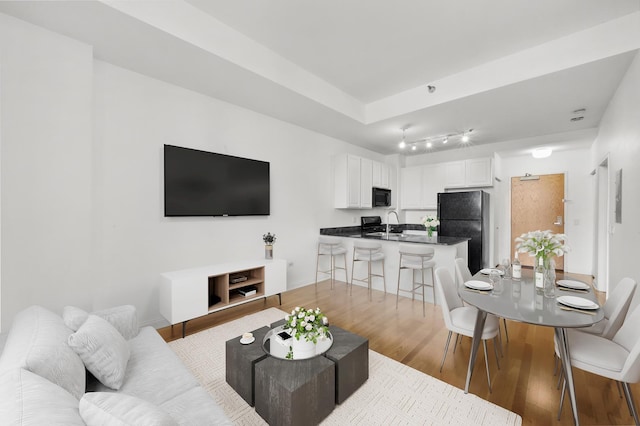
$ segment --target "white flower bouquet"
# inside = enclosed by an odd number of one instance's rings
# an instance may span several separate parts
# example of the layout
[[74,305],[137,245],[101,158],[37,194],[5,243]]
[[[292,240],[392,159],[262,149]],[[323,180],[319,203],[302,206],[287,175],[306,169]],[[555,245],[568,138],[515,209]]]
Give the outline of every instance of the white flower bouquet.
[[422,222],[426,229],[429,236],[430,237],[431,237],[433,232],[437,230],[437,227],[440,223],[439,219],[435,216],[431,215],[428,215],[422,218]]
[[291,313],[285,316],[286,323],[284,330],[299,341],[302,336],[306,341],[310,341],[317,343],[318,338],[328,338],[329,324],[328,318],[317,308],[314,310],[296,307]]
[[542,231],[538,230],[522,234],[514,240],[517,242],[516,249],[521,253],[528,253],[530,256],[543,259],[544,264],[547,265],[550,259],[555,256],[562,256],[571,249],[565,244],[566,238],[566,234],[553,234],[550,230]]

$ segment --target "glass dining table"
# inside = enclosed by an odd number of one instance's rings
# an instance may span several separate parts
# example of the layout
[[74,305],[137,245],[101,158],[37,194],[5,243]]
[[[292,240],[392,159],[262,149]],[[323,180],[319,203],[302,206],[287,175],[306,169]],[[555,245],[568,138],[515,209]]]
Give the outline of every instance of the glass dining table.
[[523,268],[521,279],[501,278],[501,284],[488,291],[478,290],[483,287],[482,283],[490,283],[489,276],[479,272],[472,277],[472,281],[477,281],[476,286],[469,282],[457,284],[459,294],[465,303],[478,308],[466,380],[465,393],[468,391],[487,314],[492,314],[510,320],[548,327],[553,327],[560,357],[564,368],[572,411],[575,425],[579,423],[568,341],[566,330],[570,328],[588,327],[602,320],[605,316],[602,307],[595,309],[576,309],[579,305],[570,306],[559,302],[557,298],[564,302],[570,301],[579,302],[591,301],[597,304],[596,296],[591,286],[586,290],[571,289],[562,287],[556,287],[554,297],[547,297],[535,289],[532,270]]

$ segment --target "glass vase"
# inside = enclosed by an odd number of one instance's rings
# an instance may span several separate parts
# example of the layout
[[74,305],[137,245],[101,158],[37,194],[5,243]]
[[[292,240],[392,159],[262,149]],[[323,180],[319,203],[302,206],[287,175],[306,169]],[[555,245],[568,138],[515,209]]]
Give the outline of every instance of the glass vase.
[[554,298],[556,290],[555,288],[556,276],[555,267],[555,263],[554,259],[547,259],[547,263],[545,267],[544,278],[544,296],[548,298]]
[[268,259],[273,259],[273,245],[265,245],[265,258]]

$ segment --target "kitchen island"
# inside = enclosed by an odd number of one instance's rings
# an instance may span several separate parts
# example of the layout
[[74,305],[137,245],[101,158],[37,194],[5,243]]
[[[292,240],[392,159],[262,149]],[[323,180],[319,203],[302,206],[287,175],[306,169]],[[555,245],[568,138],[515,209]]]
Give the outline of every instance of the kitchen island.
[[[380,241],[385,257],[386,292],[395,295],[398,287],[399,247],[400,243],[421,244],[426,244],[434,247],[434,256],[432,260],[436,262],[436,268],[445,267],[455,279],[455,259],[459,257],[468,262],[468,238],[439,236],[428,237],[423,226],[420,232],[418,226],[406,225],[395,225],[390,228],[390,232],[380,231],[371,232],[363,231],[359,227],[320,228],[320,235],[334,236],[341,238],[344,245],[347,249],[347,266],[349,274],[348,280],[351,281],[353,250],[353,246],[359,239],[376,240]],[[355,262],[354,278],[364,278],[368,272],[366,262]],[[408,289],[412,286],[410,272],[403,272],[401,278],[401,289]],[[372,284],[372,289],[384,291],[382,279],[374,278]],[[433,304],[432,293],[428,288],[425,296],[427,301]],[[426,283],[431,283],[431,276],[427,272],[425,279]],[[354,285],[364,286],[367,284],[354,280]],[[320,266],[327,268],[328,263]],[[401,292],[401,296],[408,294]],[[341,279],[340,273],[337,278]]]

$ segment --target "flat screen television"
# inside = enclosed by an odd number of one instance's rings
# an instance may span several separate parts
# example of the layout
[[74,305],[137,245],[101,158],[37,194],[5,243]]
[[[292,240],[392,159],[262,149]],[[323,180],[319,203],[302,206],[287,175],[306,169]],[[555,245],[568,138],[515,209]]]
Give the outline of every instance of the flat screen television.
[[270,215],[270,164],[267,162],[169,145],[164,145],[164,188],[165,216],[235,216]]

